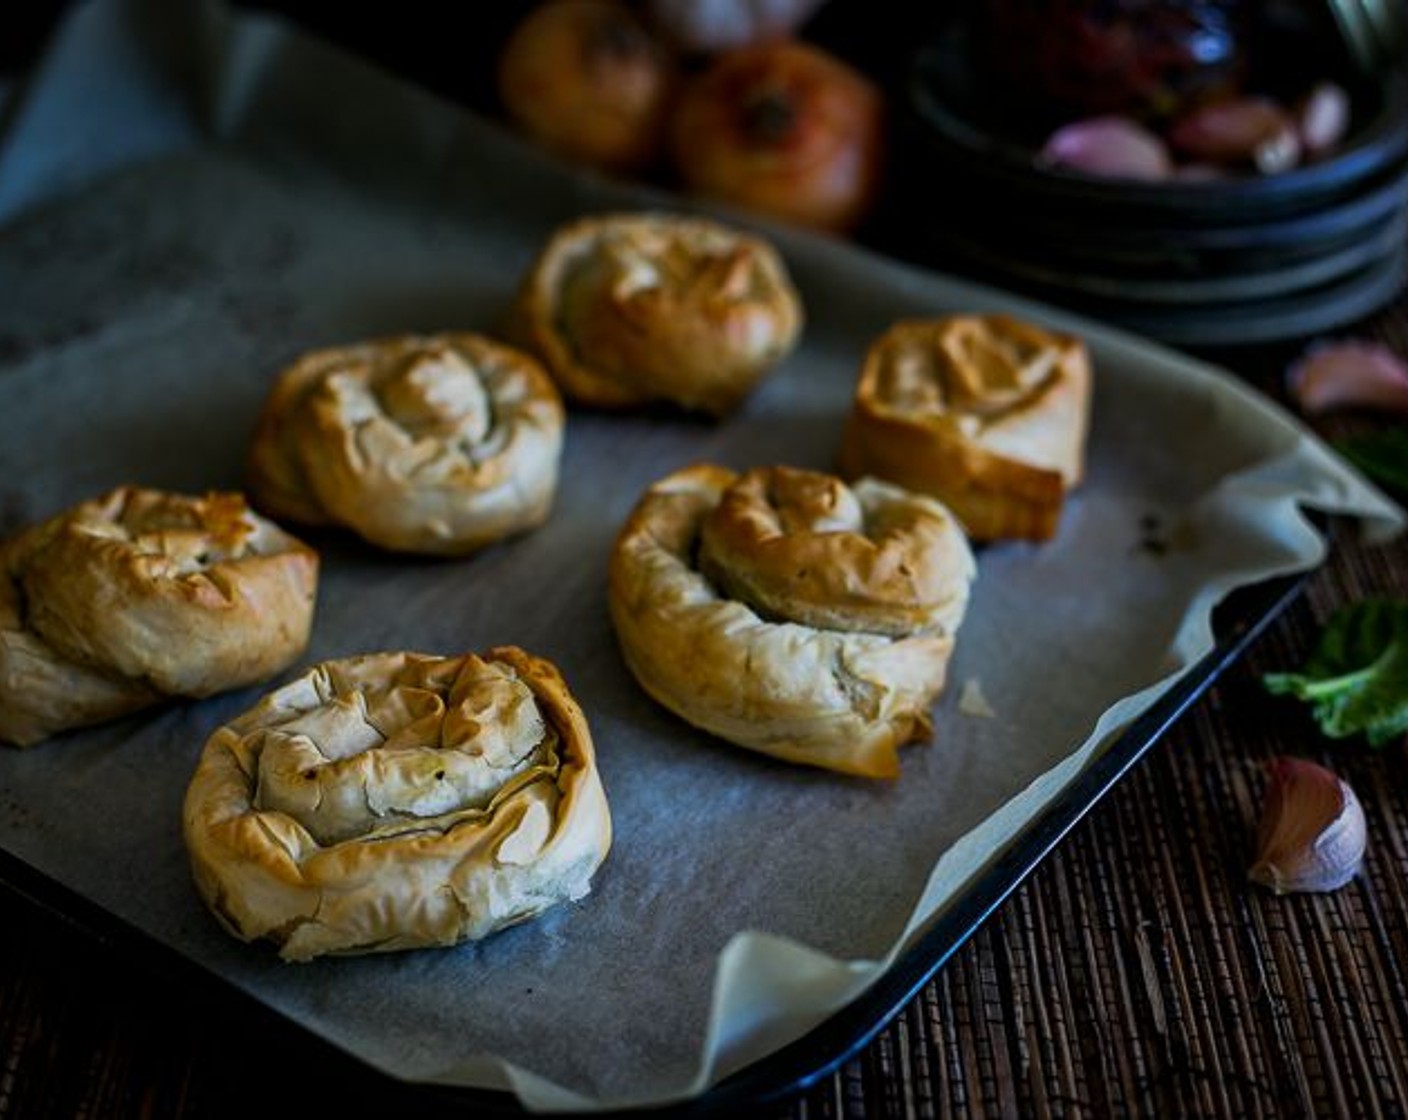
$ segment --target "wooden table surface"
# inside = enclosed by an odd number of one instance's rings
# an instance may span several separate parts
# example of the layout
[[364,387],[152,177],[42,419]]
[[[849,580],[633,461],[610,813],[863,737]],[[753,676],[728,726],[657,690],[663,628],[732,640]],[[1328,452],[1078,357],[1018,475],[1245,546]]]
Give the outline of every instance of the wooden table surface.
[[[997,1116],[1400,1116],[1408,1114],[1408,755],[1400,742],[1379,750],[1323,739],[1301,706],[1268,696],[1259,675],[1302,663],[1325,620],[1340,606],[1373,594],[1408,597],[1408,538],[1369,548],[1342,533],[1330,560],[1255,642],[884,1030],[852,1060],[792,1098],[760,1104],[759,1112],[780,1117]],[[320,1062],[305,1042],[213,999],[203,987],[155,968],[129,945],[105,943],[69,920],[7,889],[0,898],[0,1117],[230,1117],[280,1113],[273,1100],[323,1113],[460,1114],[447,1101],[414,1099],[351,1066]],[[1315,758],[1348,779],[1364,804],[1370,832],[1362,875],[1335,894],[1275,896],[1248,883],[1246,873],[1269,760],[1280,754]],[[1281,398],[1280,370],[1305,339],[1215,356],[1264,392]],[[1408,355],[1408,297],[1402,296],[1380,313],[1339,333],[1382,340]],[[1361,412],[1313,421],[1328,437],[1402,422]],[[272,1087],[282,1080],[296,1086],[278,1099]]]

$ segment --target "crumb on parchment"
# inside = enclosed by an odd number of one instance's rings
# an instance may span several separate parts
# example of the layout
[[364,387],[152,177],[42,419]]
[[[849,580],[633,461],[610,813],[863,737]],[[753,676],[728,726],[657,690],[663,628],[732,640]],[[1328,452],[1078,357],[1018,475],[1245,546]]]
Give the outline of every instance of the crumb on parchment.
[[964,682],[960,692],[958,703],[959,711],[966,715],[985,718],[995,717],[997,713],[991,705],[982,690],[980,682],[977,678],[971,678]]

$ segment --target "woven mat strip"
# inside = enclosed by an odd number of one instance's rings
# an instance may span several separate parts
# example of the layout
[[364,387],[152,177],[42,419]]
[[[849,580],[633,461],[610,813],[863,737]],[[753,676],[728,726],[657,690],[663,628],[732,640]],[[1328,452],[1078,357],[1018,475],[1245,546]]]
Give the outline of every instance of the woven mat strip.
[[[1284,699],[1268,703],[1260,674],[1301,664],[1337,607],[1374,593],[1408,597],[1408,545],[1372,549],[1341,548],[1284,615],[1078,828],[887,1030],[855,1062],[785,1110],[788,1117],[1067,1116],[1219,1115],[1241,1117],[1303,1115],[1403,1116],[1408,1107],[1408,758],[1402,744],[1374,752],[1361,742],[1325,740],[1302,705]],[[1365,871],[1353,884],[1333,894],[1274,896],[1246,879],[1270,759],[1282,754],[1298,754],[1326,765],[1350,782],[1364,804],[1370,832]]]

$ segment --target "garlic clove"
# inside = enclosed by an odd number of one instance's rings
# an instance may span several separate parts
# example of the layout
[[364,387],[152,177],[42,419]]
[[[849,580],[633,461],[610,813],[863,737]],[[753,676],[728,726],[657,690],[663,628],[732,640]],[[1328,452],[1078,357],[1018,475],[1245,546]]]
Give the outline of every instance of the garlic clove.
[[1408,414],[1408,364],[1392,350],[1380,343],[1357,340],[1315,344],[1286,370],[1286,387],[1290,396],[1305,415],[1314,415],[1342,409],[1363,408]]
[[1174,122],[1167,135],[1172,148],[1195,160],[1226,165],[1251,165],[1263,173],[1272,174],[1288,170],[1300,162],[1302,145],[1295,121],[1279,104],[1269,98],[1249,97],[1214,102],[1191,111]]
[[1279,894],[1294,892],[1328,892],[1342,887],[1356,875],[1362,865],[1368,836],[1362,805],[1349,785],[1329,770],[1305,759],[1280,756],[1269,763],[1269,780],[1257,833],[1257,853],[1248,873],[1251,880]]
[[1174,172],[1166,145],[1159,137],[1132,119],[1115,115],[1079,119],[1060,128],[1048,137],[1036,158],[1039,165],[1105,177],[1155,181],[1169,178]]
[[1296,106],[1296,126],[1302,145],[1309,156],[1320,156],[1334,148],[1347,133],[1351,118],[1351,104],[1349,95],[1343,88],[1326,80],[1317,84]]

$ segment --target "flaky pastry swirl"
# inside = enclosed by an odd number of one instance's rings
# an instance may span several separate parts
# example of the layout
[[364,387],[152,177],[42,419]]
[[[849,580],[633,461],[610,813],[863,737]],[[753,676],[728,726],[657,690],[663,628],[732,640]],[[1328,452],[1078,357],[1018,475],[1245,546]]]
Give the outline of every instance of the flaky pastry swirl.
[[611,820],[586,719],[554,665],[512,646],[451,658],[395,651],[323,662],[214,733],[207,742],[184,799],[184,835],[198,892],[228,931],[244,940],[269,939],[287,960],[442,946],[479,938],[586,894],[611,842]]
[[986,541],[1002,538],[1048,539],[1056,534],[1066,495],[1083,477],[1092,381],[1088,354],[1082,341],[1006,315],[969,316],[897,322],[869,347],[843,435],[838,467],[844,477],[878,476],[941,499],[956,514],[973,540]]
[[319,564],[315,551],[249,509],[240,494],[216,493],[196,497],[125,486],[36,524],[0,546],[0,740],[28,746],[63,730],[92,724],[154,704],[165,697],[200,697],[257,682],[287,667],[307,646],[314,608]]
[[471,332],[410,335],[309,352],[282,373],[264,404],[251,447],[248,485],[254,502],[271,515],[311,525],[340,525],[385,549],[415,553],[461,555],[540,524],[548,517],[556,489],[565,418],[560,395],[537,361],[521,351]]
[[953,517],[936,501],[869,478],[848,486],[832,475],[783,467],[760,468],[741,474],[703,462],[660,479],[642,496],[616,538],[610,565],[609,608],[626,664],[648,694],[684,719],[732,743],[792,761],[872,778],[898,774],[898,747],[930,734],[930,707],[942,688],[975,571],[971,549]]
[[720,415],[736,409],[760,380],[793,349],[802,328],[802,305],[781,258],[768,242],[708,219],[657,213],[624,213],[582,218],[555,231],[522,284],[515,327],[525,346],[539,355],[568,398],[593,407],[618,408],[661,402]]

